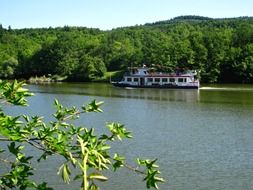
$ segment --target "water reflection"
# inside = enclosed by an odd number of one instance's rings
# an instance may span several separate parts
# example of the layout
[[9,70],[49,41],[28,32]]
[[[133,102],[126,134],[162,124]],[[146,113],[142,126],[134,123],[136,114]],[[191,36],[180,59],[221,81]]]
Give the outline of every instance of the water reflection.
[[191,90],[173,89],[123,89],[125,90],[121,90],[121,95],[122,97],[140,99],[157,100],[166,101],[174,101],[193,102],[197,102],[199,93],[198,90]]
[[199,90],[193,89],[152,89],[118,88],[111,86],[113,85],[102,83],[62,83],[60,84],[32,85],[29,85],[30,90],[35,93],[42,93],[64,95],[83,95],[91,97],[125,98],[128,99],[142,99],[159,101],[180,102],[204,103],[225,104],[230,104],[249,105],[253,105],[253,85],[222,85],[202,86]]
[[202,103],[206,103],[225,104],[232,104],[249,105],[253,105],[253,86],[251,85],[215,85],[211,86],[201,87],[199,90],[199,101]]
[[79,83],[61,83],[63,84],[58,84],[36,85],[30,85],[29,87],[32,92],[37,93],[61,94],[85,95],[90,96],[99,96],[115,98],[141,99],[153,100],[172,101],[195,102],[199,102],[199,90],[193,89],[186,90],[180,89],[145,89],[123,88],[118,88],[114,87],[109,84]]

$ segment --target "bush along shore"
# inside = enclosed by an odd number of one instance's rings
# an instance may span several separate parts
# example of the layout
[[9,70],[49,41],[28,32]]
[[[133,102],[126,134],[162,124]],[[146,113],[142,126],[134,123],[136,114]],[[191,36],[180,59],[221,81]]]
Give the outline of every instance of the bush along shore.
[[37,84],[57,82],[62,82],[66,80],[66,77],[54,76],[49,76],[51,75],[47,76],[43,75],[44,76],[38,77],[39,76],[31,77],[25,82],[32,84]]

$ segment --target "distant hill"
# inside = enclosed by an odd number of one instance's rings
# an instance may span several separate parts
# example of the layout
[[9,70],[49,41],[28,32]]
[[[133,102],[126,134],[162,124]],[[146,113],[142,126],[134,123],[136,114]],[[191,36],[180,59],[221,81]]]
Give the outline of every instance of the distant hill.
[[213,20],[212,18],[200,16],[189,15],[187,16],[181,16],[175,17],[171,19],[162,21],[158,21],[153,23],[148,23],[144,25],[155,25],[168,24],[180,22],[185,21],[189,22],[193,22],[206,21]]
[[238,21],[249,21],[249,20],[253,21],[253,17],[247,17],[247,16],[231,18],[213,18],[200,16],[192,15],[184,15],[186,16],[181,16],[175,17],[171,19],[167,20],[159,21],[152,23],[147,23],[143,25],[148,26],[158,26],[162,25],[173,24],[182,22],[191,23],[203,23],[212,21],[215,22],[224,22],[224,21],[228,22],[229,21],[233,22]]

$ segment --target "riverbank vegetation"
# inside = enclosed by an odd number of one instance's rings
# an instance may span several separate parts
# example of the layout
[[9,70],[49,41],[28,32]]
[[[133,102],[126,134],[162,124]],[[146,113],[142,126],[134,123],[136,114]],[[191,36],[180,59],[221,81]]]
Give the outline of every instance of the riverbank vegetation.
[[123,71],[131,66],[142,66],[143,64],[155,67],[159,70],[168,71],[176,69],[174,68],[195,69],[200,71],[201,82],[215,83],[222,82],[253,83],[253,17],[245,17],[225,19],[214,19],[196,16],[181,16],[170,20],[136,26],[113,29],[108,31],[104,31],[82,27],[71,27],[67,26],[55,28],[19,29],[3,28],[0,24],[0,78],[20,78],[27,79],[31,77],[53,76],[57,75],[69,81],[93,81],[110,80],[106,76],[106,72]]

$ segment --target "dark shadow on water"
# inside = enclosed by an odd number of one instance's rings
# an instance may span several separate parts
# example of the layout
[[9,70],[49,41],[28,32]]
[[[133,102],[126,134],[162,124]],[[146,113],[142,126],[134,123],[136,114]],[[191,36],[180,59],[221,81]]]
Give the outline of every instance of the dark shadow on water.
[[58,84],[54,82],[53,84],[41,85],[29,85],[30,90],[35,93],[53,94],[62,95],[72,95],[89,96],[93,96],[111,98],[137,99],[144,100],[150,100],[170,102],[186,102],[197,103],[220,104],[230,104],[249,105],[253,105],[253,85],[228,85],[202,86],[199,90],[193,89],[157,89],[125,88],[118,88],[114,87],[110,84],[106,83],[62,83]]
[[123,88],[117,88],[112,86],[108,84],[78,83],[71,84],[67,83],[62,84],[44,85],[29,85],[30,91],[36,94],[37,93],[53,94],[74,95],[96,96],[103,97],[117,98],[140,99],[152,100],[167,101],[173,101],[194,102],[198,101],[199,90],[193,89],[183,90],[185,89],[145,89]]

